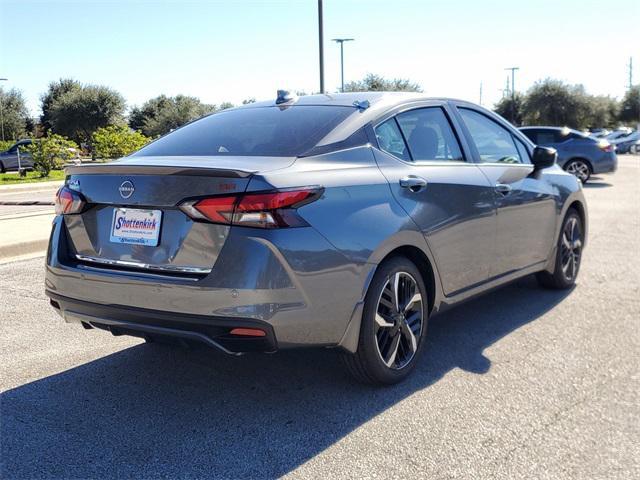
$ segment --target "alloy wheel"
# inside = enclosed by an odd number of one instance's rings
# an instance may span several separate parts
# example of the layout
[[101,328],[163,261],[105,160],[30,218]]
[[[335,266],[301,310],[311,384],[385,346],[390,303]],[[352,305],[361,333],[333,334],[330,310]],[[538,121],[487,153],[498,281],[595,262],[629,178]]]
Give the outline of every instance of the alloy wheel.
[[567,166],[566,171],[572,174],[578,178],[584,184],[588,179],[590,175],[590,171],[589,167],[585,162],[579,161],[573,161]]
[[561,248],[561,268],[564,276],[567,281],[572,281],[576,278],[580,264],[582,245],[582,233],[577,217],[571,215],[565,224],[562,235]]
[[375,318],[375,332],[377,352],[386,366],[391,369],[400,370],[410,363],[416,353],[423,328],[423,300],[417,283],[413,276],[406,272],[401,271],[392,274],[387,280],[379,298]]

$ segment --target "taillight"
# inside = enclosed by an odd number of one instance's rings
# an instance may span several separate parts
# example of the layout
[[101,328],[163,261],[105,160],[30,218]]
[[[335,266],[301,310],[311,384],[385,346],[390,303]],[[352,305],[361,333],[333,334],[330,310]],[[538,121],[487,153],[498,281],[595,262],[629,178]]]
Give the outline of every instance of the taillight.
[[193,219],[207,221],[215,223],[262,228],[273,228],[305,226],[306,222],[297,214],[296,209],[321,197],[322,188],[301,188],[295,189],[271,192],[251,193],[234,196],[223,196],[192,200],[187,201],[179,205],[180,209]]
[[605,140],[600,140],[598,143],[598,147],[604,152],[610,152],[614,151],[614,146],[607,141]]
[[74,191],[63,185],[57,192],[55,202],[55,214],[75,214],[79,213],[83,210],[86,203],[83,197],[80,193]]

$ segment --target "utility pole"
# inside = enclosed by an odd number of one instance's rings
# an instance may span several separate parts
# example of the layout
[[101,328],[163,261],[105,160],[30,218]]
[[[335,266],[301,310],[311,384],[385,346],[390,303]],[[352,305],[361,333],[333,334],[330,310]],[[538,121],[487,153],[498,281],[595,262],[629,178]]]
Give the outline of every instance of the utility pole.
[[480,81],[479,94],[479,105],[483,106],[482,105],[482,101],[483,89],[483,85],[482,81]]
[[318,0],[318,13],[319,53],[319,65],[320,87],[320,92],[321,94],[325,93],[324,80],[324,60],[323,37],[323,4],[322,0]]
[[[1,137],[3,142],[5,141],[4,126],[3,109],[2,102],[2,98],[0,95],[0,117]],[[8,81],[8,79],[6,78],[0,78],[0,81]]]
[[355,40],[352,38],[335,38],[331,40],[336,42],[340,44],[340,48],[341,70],[341,92],[344,93],[344,63],[343,46],[344,42],[353,41]]
[[511,122],[515,124],[515,113],[516,115],[515,108],[515,71],[520,69],[518,68],[520,67],[507,67],[509,68],[505,68],[505,70],[510,70],[511,72],[511,105],[512,115]]
[[628,68],[629,68],[629,82],[628,87],[630,90],[633,86],[633,57],[630,57]]

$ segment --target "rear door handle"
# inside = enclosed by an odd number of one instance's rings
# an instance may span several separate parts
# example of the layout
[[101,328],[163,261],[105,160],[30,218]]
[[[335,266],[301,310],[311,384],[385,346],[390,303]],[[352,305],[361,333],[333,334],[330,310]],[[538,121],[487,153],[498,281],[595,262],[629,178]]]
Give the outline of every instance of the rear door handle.
[[427,181],[423,178],[416,176],[411,175],[401,178],[399,181],[400,186],[403,188],[407,188],[413,192],[417,192],[427,186]]
[[495,190],[501,194],[505,196],[511,193],[512,192],[512,188],[510,185],[506,184],[499,183],[495,185]]

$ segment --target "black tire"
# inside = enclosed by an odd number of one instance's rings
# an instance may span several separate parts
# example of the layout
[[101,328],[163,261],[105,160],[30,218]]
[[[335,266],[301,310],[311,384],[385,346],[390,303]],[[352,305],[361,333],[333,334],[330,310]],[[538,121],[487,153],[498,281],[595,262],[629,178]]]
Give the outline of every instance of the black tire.
[[[580,216],[576,210],[570,209],[567,213],[564,219],[557,242],[555,263],[553,275],[545,271],[537,273],[536,277],[540,285],[547,288],[556,289],[567,289],[572,287],[575,283],[579,270],[582,257],[582,251],[584,243],[584,227]],[[570,230],[572,225],[578,230]]]
[[[428,306],[426,286],[418,269],[407,257],[391,257],[380,265],[372,280],[366,295],[357,351],[353,354],[345,352],[343,359],[348,370],[354,378],[361,382],[371,384],[394,384],[406,378],[412,371],[423,348],[427,330]],[[391,295],[398,291],[398,300],[394,300]],[[418,326],[417,314],[421,315]],[[389,323],[382,327],[381,323]]]
[[6,170],[4,165],[3,162],[0,162],[0,173],[4,174],[5,172],[6,174]]
[[566,163],[563,169],[577,177],[584,185],[588,181],[592,173],[592,169],[590,165],[587,161],[580,159],[573,159]]

